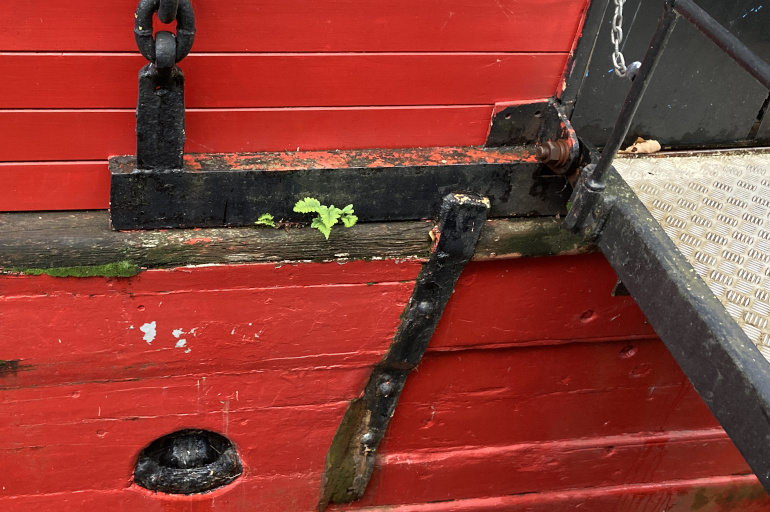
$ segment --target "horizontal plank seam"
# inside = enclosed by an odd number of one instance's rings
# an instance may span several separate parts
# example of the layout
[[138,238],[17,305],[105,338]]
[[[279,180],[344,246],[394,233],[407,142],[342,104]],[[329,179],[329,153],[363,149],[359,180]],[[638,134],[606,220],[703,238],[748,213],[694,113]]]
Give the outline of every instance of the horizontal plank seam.
[[[529,501],[543,497],[552,500],[584,500],[590,497],[615,494],[622,495],[630,495],[643,492],[661,492],[684,487],[696,489],[724,486],[755,486],[760,489],[759,482],[754,474],[696,478],[692,479],[668,480],[662,482],[627,484],[611,486],[582,487],[578,489],[572,489],[535,492],[479,498],[460,499],[426,503],[422,502],[387,506],[387,511],[392,512],[408,511],[413,512],[426,511],[468,512],[493,511],[509,505],[524,505],[523,500]],[[380,505],[371,507],[357,508],[356,512],[384,512]]]
[[[493,56],[497,55],[514,56],[531,56],[548,55],[567,56],[570,52],[566,50],[556,51],[507,50],[503,51],[428,51],[420,52],[411,51],[395,52],[377,51],[373,52],[361,51],[344,52],[340,51],[330,52],[255,52],[251,51],[237,52],[197,52],[188,54],[188,58],[197,56],[208,57],[240,57],[244,56],[285,57],[295,56],[300,57],[317,56],[322,57],[333,56],[337,57],[378,56]],[[119,56],[142,57],[139,52],[113,52],[63,51],[59,52],[51,51],[1,51],[0,58],[7,56],[81,57],[102,57]],[[183,63],[178,65],[183,67]]]
[[[515,348],[528,348],[546,346],[560,346],[577,343],[605,343],[626,341],[630,342],[649,341],[659,341],[658,337],[654,335],[626,335],[628,336],[606,337],[577,337],[569,339],[538,339],[523,341],[481,344],[429,347],[426,352],[432,354],[449,353],[478,350],[501,350]],[[511,329],[511,334],[516,334],[517,330]]]
[[[162,297],[176,295],[245,292],[249,293],[282,290],[287,290],[324,289],[322,290],[352,288],[365,289],[373,286],[394,287],[401,287],[406,284],[412,284],[417,278],[411,279],[376,282],[338,283],[322,283],[306,285],[278,285],[266,287],[201,288],[197,289],[177,289],[164,291],[132,292],[131,296],[135,298]],[[46,299],[97,299],[121,297],[125,297],[125,293],[119,290],[111,290],[107,293],[75,293],[62,290],[45,292],[32,295],[6,295],[0,296],[0,302],[30,299],[36,300],[41,298]],[[103,282],[103,277],[95,276],[97,282]]]
[[706,429],[656,432],[647,433],[643,432],[623,435],[599,436],[577,439],[564,439],[491,446],[486,445],[453,447],[449,448],[433,447],[425,449],[415,449],[404,452],[381,454],[378,458],[378,465],[395,464],[416,464],[442,461],[455,456],[466,456],[484,458],[496,455],[505,455],[527,449],[553,447],[557,450],[565,451],[590,449],[611,446],[615,448],[630,447],[652,443],[679,443],[730,440],[724,430],[720,428],[710,428]]
[[[575,490],[565,490],[527,493],[547,496],[554,495],[561,497],[568,497],[572,495],[578,497],[601,493],[624,492],[628,494],[645,490],[663,490],[685,486],[693,488],[707,488],[718,485],[736,485],[740,486],[751,485],[759,485],[754,475],[735,475],[731,476],[709,477],[691,479],[671,480],[660,482],[637,484],[625,484],[613,486],[586,487]],[[2,500],[24,500],[50,497],[73,498],[79,495],[95,494],[116,495],[141,492],[133,484],[121,489],[106,489],[94,488],[46,493],[3,496]],[[414,505],[430,507],[425,510],[436,510],[437,505],[447,504],[448,510],[461,510],[454,505],[478,503],[482,501],[490,503],[489,511],[504,504],[499,500],[515,500],[523,495],[504,495],[485,498],[460,499],[441,502],[395,505],[387,507],[387,509],[396,512],[402,509],[413,509]],[[320,477],[321,471],[310,471],[298,473],[279,473],[267,475],[244,475],[241,480],[243,484],[276,477],[297,478]],[[219,495],[215,492],[210,494],[196,495],[196,502],[213,500]],[[355,509],[360,512],[384,512],[382,505]],[[166,502],[175,502],[179,499],[174,497],[169,498],[164,496]],[[228,492],[229,487],[222,490]]]
[[[454,109],[465,108],[477,108],[484,107],[493,108],[492,104],[487,103],[479,104],[469,104],[430,104],[408,105],[353,105],[331,106],[312,106],[294,107],[290,106],[278,107],[199,107],[187,108],[185,112],[263,112],[286,111],[319,111],[342,110],[436,110],[450,108]],[[9,113],[129,113],[135,113],[135,108],[89,108],[75,109],[51,108],[35,109],[23,108],[0,109],[0,114]],[[539,100],[533,99],[533,103]]]

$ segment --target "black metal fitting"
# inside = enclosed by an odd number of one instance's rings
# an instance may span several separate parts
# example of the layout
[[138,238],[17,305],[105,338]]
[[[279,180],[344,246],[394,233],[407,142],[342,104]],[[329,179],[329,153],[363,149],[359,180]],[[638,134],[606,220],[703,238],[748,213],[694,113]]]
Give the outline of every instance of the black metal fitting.
[[206,492],[229,484],[242,474],[243,468],[234,445],[225,436],[204,430],[182,430],[157,439],[144,449],[139,455],[134,474],[134,480],[137,485],[153,491],[174,494],[192,494]]
[[165,24],[169,24],[176,20],[179,0],[161,0],[157,13],[160,21]]
[[182,169],[183,165],[183,154],[185,138],[184,73],[176,66],[160,70],[155,64],[150,63],[141,69],[139,76],[139,91],[136,115],[137,151],[137,170],[148,170]]
[[[148,61],[156,62],[156,40],[153,36],[153,14],[158,11],[160,16],[161,0],[140,0],[135,15],[135,26],[134,30],[136,42],[140,52]],[[175,38],[174,63],[178,63],[188,55],[193,45],[195,34],[195,18],[191,0],[178,0],[178,6],[175,10],[177,23],[177,30]],[[165,20],[171,11],[171,7],[164,7],[163,15]]]

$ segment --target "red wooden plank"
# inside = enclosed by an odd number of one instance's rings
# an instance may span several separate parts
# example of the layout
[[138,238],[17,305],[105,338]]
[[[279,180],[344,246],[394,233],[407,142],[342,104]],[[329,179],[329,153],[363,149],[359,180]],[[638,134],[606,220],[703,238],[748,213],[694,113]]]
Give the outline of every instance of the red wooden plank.
[[[688,480],[678,480],[660,483],[591,488],[545,493],[536,493],[431,503],[426,503],[387,507],[388,512],[573,512],[580,509],[595,512],[691,512],[695,511],[722,512],[764,512],[770,509],[770,498],[753,475],[743,476],[725,476]],[[329,512],[348,509],[376,512],[381,511],[379,507],[353,507],[330,507]]]
[[431,450],[385,455],[380,460],[364,497],[358,505],[388,505],[442,501],[571,489],[659,482],[751,473],[750,469],[724,431],[718,430],[667,432],[655,435],[631,435],[506,446],[487,446],[470,449],[442,451]]
[[0,189],[0,207],[4,211],[68,210],[105,209],[109,207],[110,174],[106,162],[102,161],[84,162],[0,163],[0,178],[4,186]]
[[[193,55],[184,61],[182,68],[186,75],[185,101],[188,108],[233,107],[299,107],[331,106],[492,104],[496,102],[534,100],[555,95],[567,58],[567,53],[543,54],[507,54],[503,53],[463,54],[452,53],[426,54],[223,54]],[[146,62],[141,56],[128,54],[6,54],[0,54],[0,74],[6,77],[0,84],[0,108],[135,108],[137,95],[137,72]]]
[[660,341],[646,341],[558,345],[490,350],[465,350],[454,353],[427,353],[417,372],[410,376],[379,452],[383,454],[408,452],[421,449],[501,445],[586,437],[613,436],[629,433],[718,428],[718,424]]
[[[4,333],[0,343],[0,350],[5,360],[22,360],[20,371],[0,377],[0,387],[11,387],[182,374],[204,374],[222,371],[254,371],[269,368],[307,368],[352,358],[355,364],[374,364],[389,345],[413,283],[383,283],[371,285],[351,285],[175,292],[151,294],[74,295],[70,294],[0,299],[3,308],[14,313],[0,317],[0,328]],[[19,343],[30,338],[35,343]]]
[[[144,271],[134,277],[123,279],[79,278],[58,278],[47,276],[5,275],[0,278],[0,294],[3,298],[62,295],[106,295],[127,294],[133,296],[167,293],[171,290],[181,292],[247,289],[288,288],[294,287],[347,285],[401,282],[415,279],[421,267],[421,262],[415,258],[410,260],[342,261],[311,263],[284,262],[194,267],[181,267],[173,269],[157,269]],[[172,229],[163,232],[169,240],[177,239],[177,233]],[[205,238],[195,242],[201,244],[209,243]]]
[[[187,116],[187,135],[186,152],[223,152],[287,151],[318,149],[344,149],[386,147],[472,146],[484,144],[492,110],[490,106],[313,108],[291,109],[189,109]],[[102,160],[115,155],[136,153],[135,112],[130,110],[0,110],[0,161]]]
[[[258,52],[379,51],[569,51],[587,0],[460,0],[415,2],[408,0],[377,0],[359,4],[332,0],[266,0],[256,3],[250,0],[234,0],[225,4],[216,0],[195,0],[197,32],[194,50],[200,52],[245,51]],[[135,0],[113,0],[108,10],[100,0],[81,0],[65,3],[55,0],[20,1],[4,11],[4,29],[0,35],[0,50],[69,51],[136,51],[133,35]]]
[[[49,493],[93,489],[121,489],[130,484],[138,453],[152,441],[164,435],[184,428],[202,428],[222,433],[235,444],[244,465],[252,475],[261,476],[322,473],[328,446],[348,403],[329,403],[322,406],[276,407],[252,410],[239,408],[236,401],[224,399],[217,410],[193,410],[187,415],[164,415],[128,418],[123,420],[99,419],[59,425],[46,424],[13,429],[3,428],[0,455],[4,468],[0,496]],[[312,490],[317,496],[318,487]]]
[[[770,500],[754,476],[725,476],[649,484],[630,485],[471,499],[395,506],[386,508],[390,512],[570,512],[582,509],[598,512],[689,512],[697,511],[722,512],[766,512],[770,506]],[[87,510],[166,512],[205,512],[220,510],[244,512],[256,510],[263,512],[309,512],[316,509],[321,474],[298,474],[289,476],[243,477],[224,489],[200,495],[178,496],[150,493],[134,485],[112,490],[91,490],[40,495],[17,496],[4,498],[4,504],[15,512],[46,512],[52,510],[64,512],[79,512]],[[332,512],[348,509],[376,512],[383,512],[381,507],[353,507],[333,506],[326,510]]]
[[442,350],[471,345],[504,345],[602,338],[621,338],[629,336],[654,336],[654,332],[631,297],[612,297],[611,292],[617,279],[612,269],[601,254],[541,258],[494,262],[472,262],[466,267],[446,308],[429,348]]

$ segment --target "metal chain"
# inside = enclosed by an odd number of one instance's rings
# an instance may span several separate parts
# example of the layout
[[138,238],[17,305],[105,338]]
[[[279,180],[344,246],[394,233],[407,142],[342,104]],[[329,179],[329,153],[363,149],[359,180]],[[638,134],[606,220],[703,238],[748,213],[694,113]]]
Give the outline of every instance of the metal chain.
[[628,69],[626,66],[624,57],[620,50],[620,46],[623,39],[623,31],[622,27],[623,21],[623,6],[626,0],[614,0],[615,6],[615,12],[612,23],[611,40],[614,46],[614,51],[612,55],[612,58],[614,70],[617,76],[624,78],[627,76]]
[[[157,65],[159,69],[170,69],[190,52],[195,37],[195,18],[191,0],[140,0],[135,15],[135,37],[139,50],[146,59]],[[156,11],[161,22],[168,23],[177,20],[177,26],[176,35],[166,31],[161,31],[153,35],[153,16]]]

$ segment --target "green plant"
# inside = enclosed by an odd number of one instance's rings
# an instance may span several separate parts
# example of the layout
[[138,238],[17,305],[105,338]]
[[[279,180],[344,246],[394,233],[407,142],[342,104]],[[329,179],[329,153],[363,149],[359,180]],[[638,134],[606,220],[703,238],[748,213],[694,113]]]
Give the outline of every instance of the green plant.
[[261,215],[255,223],[255,225],[262,225],[271,227],[275,228],[276,226],[273,215],[266,213]]
[[356,224],[358,218],[354,213],[353,205],[350,204],[341,209],[333,205],[327,206],[323,205],[315,198],[306,197],[295,204],[294,211],[300,213],[314,213],[318,215],[312,220],[311,227],[318,229],[325,237],[328,241],[332,227],[341,220],[344,225],[349,228]]

